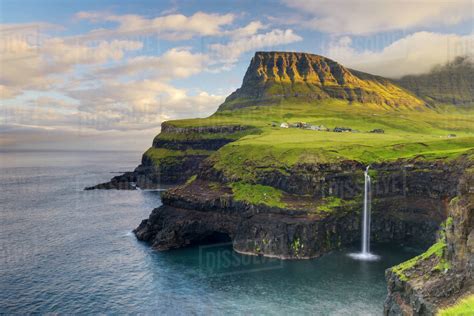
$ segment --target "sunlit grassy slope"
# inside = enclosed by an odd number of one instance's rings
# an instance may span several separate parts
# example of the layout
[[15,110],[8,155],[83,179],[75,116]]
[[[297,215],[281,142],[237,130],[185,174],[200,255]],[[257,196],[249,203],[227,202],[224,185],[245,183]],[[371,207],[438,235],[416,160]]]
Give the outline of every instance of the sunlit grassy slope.
[[464,316],[473,315],[474,313],[474,295],[471,295],[461,300],[453,306],[443,309],[438,311],[437,316]]
[[[419,157],[427,159],[451,159],[474,148],[474,110],[451,107],[423,108],[415,110],[386,108],[373,104],[349,103],[343,100],[328,99],[311,102],[312,103],[286,100],[277,105],[250,107],[228,111],[220,111],[208,118],[175,121],[169,122],[177,127],[232,125],[237,124],[255,127],[255,132],[223,147],[212,155],[216,167],[241,178],[245,175],[252,176],[244,170],[255,167],[284,168],[300,163],[334,162],[344,160],[354,160],[364,163],[370,163],[401,158]],[[305,130],[295,128],[285,129],[278,126],[283,122],[293,123],[301,121],[316,125],[323,125],[331,129],[335,127],[348,127],[359,131],[355,133],[341,133]],[[375,128],[384,129],[384,134],[368,133]],[[448,138],[448,134],[455,134],[456,137]]]

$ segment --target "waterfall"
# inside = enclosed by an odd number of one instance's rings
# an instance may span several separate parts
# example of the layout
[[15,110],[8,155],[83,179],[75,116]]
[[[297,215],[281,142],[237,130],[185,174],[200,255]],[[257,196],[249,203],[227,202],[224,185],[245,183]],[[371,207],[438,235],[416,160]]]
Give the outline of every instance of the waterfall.
[[364,175],[364,198],[362,219],[361,246],[361,253],[352,253],[348,255],[353,258],[359,260],[376,260],[380,258],[376,255],[370,253],[370,245],[371,223],[371,179],[369,173],[369,166],[367,166]]
[[365,179],[364,184],[364,202],[363,209],[362,232],[362,254],[370,254],[370,232],[371,210],[371,180],[370,176],[368,172],[370,167],[368,165],[364,174]]

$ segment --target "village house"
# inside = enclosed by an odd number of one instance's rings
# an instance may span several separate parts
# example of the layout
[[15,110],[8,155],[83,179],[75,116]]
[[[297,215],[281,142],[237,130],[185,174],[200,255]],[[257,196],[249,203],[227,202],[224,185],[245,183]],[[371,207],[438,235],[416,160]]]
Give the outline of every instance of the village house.
[[282,124],[281,122],[280,128],[289,128],[289,127],[288,123],[284,122]]
[[328,131],[330,130],[323,125],[310,125],[308,128],[308,129],[316,131]]
[[335,127],[333,130],[333,132],[351,132],[352,130],[351,128],[341,127]]

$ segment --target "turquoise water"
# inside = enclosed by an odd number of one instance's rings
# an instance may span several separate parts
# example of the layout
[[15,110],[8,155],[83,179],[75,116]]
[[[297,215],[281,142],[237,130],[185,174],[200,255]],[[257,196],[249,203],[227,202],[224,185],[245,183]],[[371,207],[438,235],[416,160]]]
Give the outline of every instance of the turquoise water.
[[373,252],[381,256],[381,260],[376,262],[354,261],[346,255],[359,249],[351,248],[329,254],[319,259],[302,261],[285,261],[238,255],[227,245],[207,246],[160,253],[153,251],[145,244],[137,241],[131,232],[150,211],[161,203],[159,191],[82,191],[84,187],[108,180],[117,172],[133,169],[140,158],[140,153],[84,152],[19,152],[15,153],[0,153],[0,313],[82,313],[207,314],[277,314],[356,315],[380,315],[386,292],[384,269],[415,255],[417,251],[388,245],[374,245]]

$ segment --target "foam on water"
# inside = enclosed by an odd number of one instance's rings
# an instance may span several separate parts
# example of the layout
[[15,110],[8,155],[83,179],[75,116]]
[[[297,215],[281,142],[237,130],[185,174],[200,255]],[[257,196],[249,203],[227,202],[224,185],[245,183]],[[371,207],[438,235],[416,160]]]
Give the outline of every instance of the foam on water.
[[356,260],[365,261],[376,261],[380,260],[380,256],[370,253],[349,253],[348,256]]

